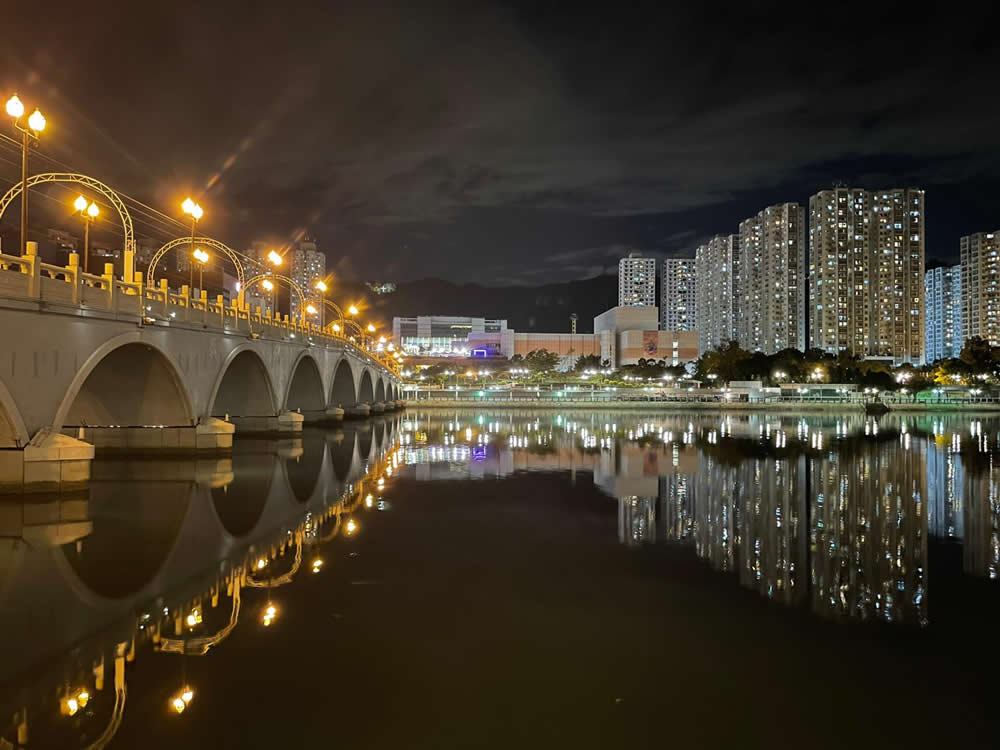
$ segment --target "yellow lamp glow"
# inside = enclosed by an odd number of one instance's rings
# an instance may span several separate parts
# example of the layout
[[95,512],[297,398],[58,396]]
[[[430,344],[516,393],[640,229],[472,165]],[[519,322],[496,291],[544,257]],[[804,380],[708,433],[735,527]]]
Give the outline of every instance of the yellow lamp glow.
[[315,288],[320,291],[325,293],[328,289],[328,285],[322,280],[318,280],[315,284]]
[[358,308],[354,305],[353,304],[348,307],[348,313],[353,316],[358,314],[359,313]]
[[306,312],[311,315],[315,315],[318,312],[314,305],[309,304],[306,308]]
[[24,105],[15,93],[6,103],[6,111],[8,115],[17,119],[24,115]]
[[282,265],[283,261],[283,257],[276,251],[273,250],[268,253],[267,258],[269,262],[276,266]]
[[37,108],[31,115],[28,120],[29,128],[37,132],[44,131],[46,124],[46,120],[40,111]]
[[99,207],[95,202],[91,202],[87,209],[87,214],[92,218],[96,218],[99,213]]
[[339,333],[341,330],[340,324],[334,323],[332,326],[333,331]]
[[352,519],[347,522],[346,527],[346,531],[349,535],[354,533],[358,529],[356,522]]
[[82,212],[86,210],[88,205],[87,199],[81,195],[76,198],[73,205],[76,210]]
[[272,282],[269,280],[265,279],[262,283],[263,288],[268,291],[272,290],[274,286]]
[[367,327],[367,330],[372,333],[376,332],[376,328],[373,324],[369,323]]

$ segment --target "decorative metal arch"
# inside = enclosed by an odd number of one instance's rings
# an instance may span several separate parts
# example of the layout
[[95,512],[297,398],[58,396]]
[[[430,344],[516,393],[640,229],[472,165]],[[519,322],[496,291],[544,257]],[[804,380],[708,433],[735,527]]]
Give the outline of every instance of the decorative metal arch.
[[[235,252],[223,243],[208,237],[196,237],[193,244],[206,246],[224,254],[232,261],[236,269],[241,291],[245,286],[245,274],[243,266]],[[183,237],[169,241],[160,248],[150,261],[147,271],[147,286],[155,286],[155,274],[158,263],[167,252],[182,245],[192,245],[191,237]]]
[[282,274],[270,273],[260,273],[245,282],[242,288],[247,289],[255,284],[267,279],[273,279],[281,281],[287,284],[296,294],[300,304],[300,308],[304,311],[306,298],[300,285],[292,279]]
[[[133,224],[129,211],[115,191],[100,181],[85,175],[76,173],[43,173],[31,176],[27,180],[27,187],[31,187],[40,184],[56,182],[68,182],[80,184],[99,193],[107,199],[117,211],[122,222],[124,233],[124,250],[136,251]],[[0,219],[9,205],[21,192],[21,183],[17,181],[0,200]]]

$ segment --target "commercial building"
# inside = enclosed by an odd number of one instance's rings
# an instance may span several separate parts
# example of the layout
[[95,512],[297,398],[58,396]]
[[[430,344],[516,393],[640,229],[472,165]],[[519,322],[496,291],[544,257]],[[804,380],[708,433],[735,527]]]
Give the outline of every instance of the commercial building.
[[1000,346],[1000,271],[1000,231],[974,234],[960,238],[961,267],[962,315],[963,334],[966,339],[975,336],[981,337],[994,346]]
[[772,354],[786,348],[805,349],[805,308],[803,287],[805,272],[805,218],[803,208],[792,202],[768,207],[741,223],[739,229],[738,291],[736,325],[736,339],[744,349]]
[[738,278],[735,264],[739,256],[739,235],[734,234],[726,236],[717,236],[696,249],[696,298],[695,329],[698,333],[699,354],[712,350],[736,338],[735,325],[737,306],[735,301]]
[[925,357],[927,362],[933,362],[941,359],[959,357],[963,342],[962,305],[962,265],[946,266],[925,271]]
[[809,345],[833,354],[846,351],[859,356],[889,358],[895,364],[923,362],[924,353],[924,299],[925,215],[924,192],[918,189],[906,188],[871,191],[855,188],[838,187],[817,193],[810,198]]
[[594,336],[600,341],[602,361],[606,361],[615,367],[636,364],[641,360],[663,360],[669,365],[679,365],[698,358],[698,334],[694,331],[666,331],[657,329],[658,316],[656,307],[619,306],[594,317]]
[[[458,316],[393,317],[393,342],[405,352],[416,355],[445,356],[511,356],[513,347],[508,331],[506,320]],[[511,354],[503,353],[511,350]]]
[[696,330],[695,322],[696,316],[696,295],[697,279],[695,259],[671,258],[664,260],[661,279],[660,312],[660,328],[664,330],[685,331]]
[[[303,291],[306,296],[305,303],[308,305],[315,294],[315,282],[326,278],[326,255],[318,250],[315,241],[310,239],[305,239],[297,242],[288,254],[288,275]],[[296,320],[302,313],[297,295],[290,294],[290,316]]]
[[619,306],[643,306],[656,307],[656,258],[643,258],[641,253],[633,252],[626,258],[619,259]]

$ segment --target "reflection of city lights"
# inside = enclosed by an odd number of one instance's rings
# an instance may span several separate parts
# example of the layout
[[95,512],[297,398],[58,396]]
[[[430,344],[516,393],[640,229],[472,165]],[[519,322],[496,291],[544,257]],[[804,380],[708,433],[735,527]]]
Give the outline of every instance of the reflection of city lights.
[[183,713],[193,699],[193,691],[189,686],[185,686],[182,691],[171,700],[171,708],[178,714]]
[[269,604],[265,610],[262,620],[265,627],[269,627],[276,618],[277,614],[277,609],[273,604]]
[[259,570],[263,569],[267,564],[267,560],[264,558],[260,558],[257,562],[255,567]]
[[62,708],[64,714],[71,716],[75,715],[79,709],[78,701],[74,698],[71,697],[64,700]]
[[348,535],[355,533],[358,527],[355,521],[352,519],[347,522],[346,527],[346,531]]
[[318,573],[322,567],[324,562],[321,558],[317,558],[313,560],[312,567],[312,573]]
[[77,695],[76,699],[80,707],[86,707],[89,700],[89,694],[86,690],[82,690]]
[[194,627],[202,622],[202,617],[201,613],[199,609],[195,609],[187,616],[186,621],[189,628],[193,628]]
[[365,499],[365,503],[366,507],[371,508],[373,504],[373,497],[371,494],[367,495]]

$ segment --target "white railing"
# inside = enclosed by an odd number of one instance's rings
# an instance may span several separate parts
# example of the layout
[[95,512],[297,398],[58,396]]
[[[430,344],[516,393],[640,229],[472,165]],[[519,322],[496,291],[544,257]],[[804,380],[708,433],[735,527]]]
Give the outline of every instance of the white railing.
[[398,372],[398,364],[385,353],[367,350],[343,335],[307,322],[290,320],[288,316],[264,315],[259,307],[253,309],[234,300],[228,304],[222,294],[210,301],[203,290],[201,298],[191,297],[189,287],[185,284],[178,293],[170,290],[165,279],[156,287],[144,286],[142,273],[136,273],[133,281],[115,279],[113,264],[105,264],[103,274],[84,273],[80,268],[77,254],[71,253],[66,267],[41,262],[33,242],[28,244],[28,254],[21,256],[0,254],[0,298],[41,301],[40,311],[67,312],[66,308],[78,307],[80,311],[102,311],[117,318],[135,320],[138,325],[183,325],[228,332],[240,332],[258,338],[333,344],[351,349],[356,355],[393,373]]

